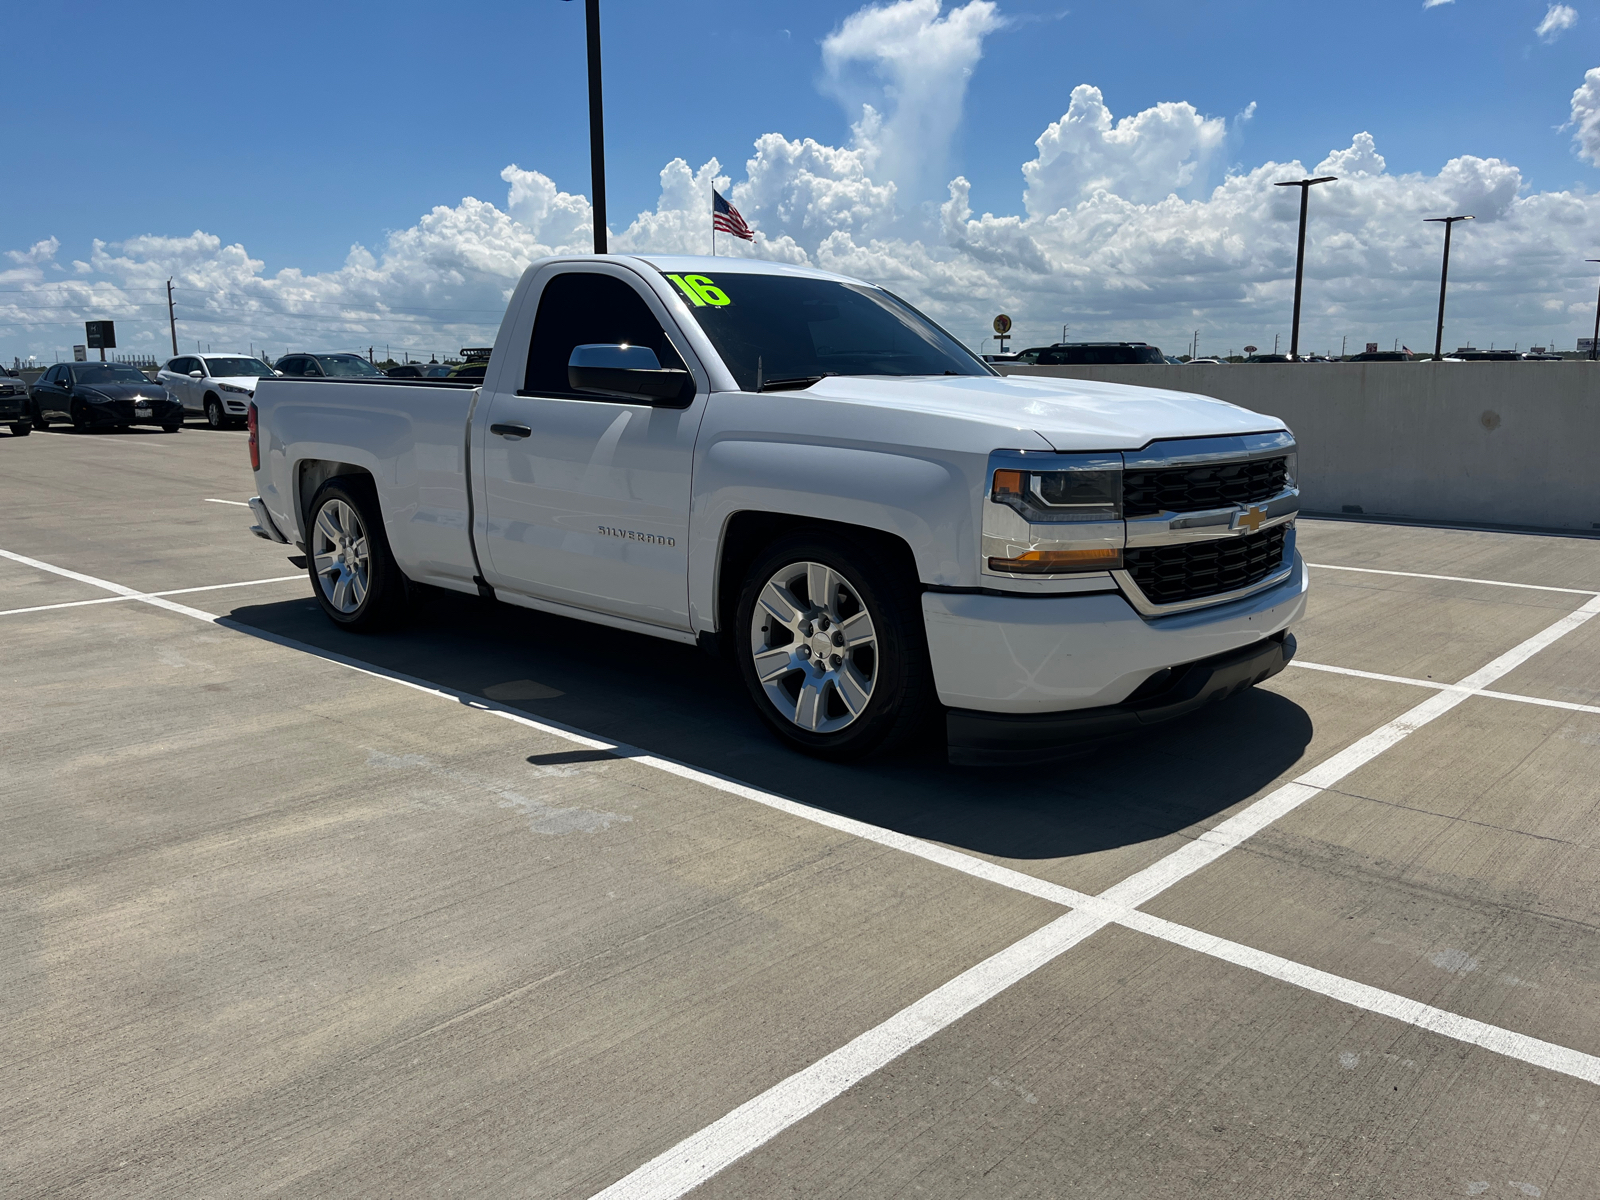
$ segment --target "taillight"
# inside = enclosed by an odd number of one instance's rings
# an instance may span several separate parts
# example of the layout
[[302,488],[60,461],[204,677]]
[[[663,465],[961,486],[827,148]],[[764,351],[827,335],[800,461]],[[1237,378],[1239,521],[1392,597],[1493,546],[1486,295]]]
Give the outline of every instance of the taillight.
[[260,458],[258,434],[258,413],[256,404],[252,401],[248,407],[247,417],[248,441],[250,459],[253,471],[260,471]]

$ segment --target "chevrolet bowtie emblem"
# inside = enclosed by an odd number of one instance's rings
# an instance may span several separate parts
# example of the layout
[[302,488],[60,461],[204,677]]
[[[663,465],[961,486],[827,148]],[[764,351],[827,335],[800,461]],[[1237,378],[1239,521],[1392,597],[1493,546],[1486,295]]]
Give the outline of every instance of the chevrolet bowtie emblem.
[[1252,534],[1258,531],[1267,516],[1266,510],[1257,505],[1252,506],[1238,513],[1234,519],[1234,528],[1245,528]]

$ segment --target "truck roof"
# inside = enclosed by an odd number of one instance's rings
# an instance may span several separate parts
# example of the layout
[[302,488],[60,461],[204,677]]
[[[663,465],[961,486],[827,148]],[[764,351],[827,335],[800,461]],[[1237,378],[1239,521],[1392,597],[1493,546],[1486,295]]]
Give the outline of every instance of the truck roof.
[[[643,262],[660,271],[679,274],[690,273],[709,274],[713,272],[786,275],[798,277],[847,281],[855,283],[864,282],[850,277],[812,267],[750,258],[714,256],[644,254],[606,257],[629,258]],[[596,255],[583,256],[582,261],[594,261]]]

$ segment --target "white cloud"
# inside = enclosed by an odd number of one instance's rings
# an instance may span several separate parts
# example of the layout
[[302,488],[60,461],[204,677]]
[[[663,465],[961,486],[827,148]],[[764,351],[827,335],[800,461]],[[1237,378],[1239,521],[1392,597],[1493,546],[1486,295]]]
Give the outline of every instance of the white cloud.
[[[1175,101],[1116,118],[1096,87],[1072,88],[1066,114],[1041,132],[1011,213],[974,212],[967,179],[950,180],[936,209],[907,191],[886,149],[907,136],[897,95],[864,110],[848,147],[765,133],[740,167],[673,159],[661,170],[657,205],[610,235],[614,250],[703,253],[709,246],[710,189],[727,194],[761,235],[754,245],[719,237],[718,252],[814,264],[890,285],[978,346],[998,310],[1017,319],[1019,345],[1053,338],[1070,322],[1075,337],[1144,339],[1176,347],[1199,327],[1203,348],[1272,344],[1273,333],[1288,334],[1299,196],[1273,184],[1313,173],[1340,176],[1312,193],[1302,344],[1320,350],[1398,338],[1416,347],[1430,336],[1437,295],[1439,232],[1424,217],[1471,213],[1479,219],[1456,231],[1448,339],[1571,344],[1592,315],[1592,282],[1581,261],[1600,240],[1600,197],[1584,191],[1530,193],[1513,163],[1461,154],[1431,173],[1391,174],[1371,132],[1359,132],[1312,167],[1294,160],[1235,169],[1209,190],[1203,177],[1226,138],[1225,122]],[[115,318],[125,348],[167,354],[165,280],[175,277],[181,341],[269,349],[390,347],[423,354],[489,343],[506,299],[527,263],[552,252],[586,253],[592,245],[591,206],[538,171],[511,164],[500,174],[507,191],[502,204],[470,197],[438,207],[373,247],[353,246],[340,268],[311,275],[292,268],[266,276],[260,259],[208,232],[95,243],[77,275],[61,269],[55,239],[8,252],[0,295],[0,338],[7,354],[51,354],[80,340],[84,318]],[[936,3],[907,1],[857,14],[836,31],[838,62],[861,62],[869,17],[891,45],[941,49],[944,74],[918,76],[916,88],[959,87],[995,14],[972,3],[941,17]],[[1572,97],[1578,153],[1600,166],[1600,71],[1597,67]],[[939,118],[951,131],[960,110]]]
[[1569,124],[1576,128],[1573,137],[1574,146],[1579,156],[1600,167],[1600,67],[1587,71],[1583,84],[1574,91],[1571,100],[1571,119]]
[[851,68],[865,63],[878,81],[870,93],[877,104],[864,103],[855,138],[867,166],[881,178],[895,180],[904,198],[923,201],[943,182],[952,140],[961,119],[968,79],[981,57],[984,38],[1004,24],[993,0],[974,0],[941,16],[941,0],[897,0],[885,5],[870,5],[851,15],[822,42],[822,61],[830,89],[844,101],[861,100],[862,84],[852,76]]
[[1036,140],[1038,158],[1022,167],[1027,184],[1024,201],[1030,215],[1048,214],[1103,190],[1140,203],[1150,203],[1187,188],[1226,137],[1226,122],[1219,118],[1204,118],[1189,103],[1163,103],[1115,122],[1099,88],[1081,84],[1072,90],[1068,111]]
[[1578,12],[1573,8],[1565,4],[1551,3],[1544,17],[1534,31],[1545,43],[1553,43],[1566,31],[1574,27],[1578,20]]
[[1429,9],[1447,4],[1453,3],[1455,0],[1424,0],[1423,5],[1424,10]]

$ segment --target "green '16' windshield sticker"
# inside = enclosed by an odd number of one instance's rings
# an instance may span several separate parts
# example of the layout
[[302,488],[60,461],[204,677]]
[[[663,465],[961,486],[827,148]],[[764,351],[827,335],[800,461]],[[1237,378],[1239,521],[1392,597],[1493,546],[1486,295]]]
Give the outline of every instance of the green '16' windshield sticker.
[[731,300],[709,277],[697,274],[684,276],[670,274],[666,277],[673,282],[696,307],[712,306],[719,307],[730,305]]

